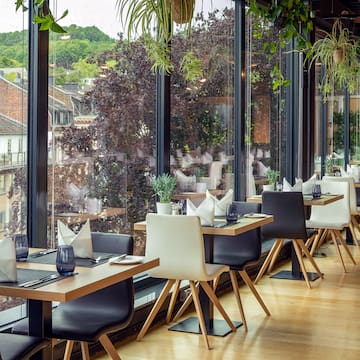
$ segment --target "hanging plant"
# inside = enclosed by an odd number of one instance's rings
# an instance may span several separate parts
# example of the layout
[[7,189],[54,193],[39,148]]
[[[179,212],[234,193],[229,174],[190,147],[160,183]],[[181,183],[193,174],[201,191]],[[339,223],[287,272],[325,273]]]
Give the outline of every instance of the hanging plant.
[[[263,50],[272,59],[278,55],[280,50],[284,48],[294,38],[299,48],[306,52],[311,47],[311,43],[307,41],[306,36],[313,28],[312,18],[313,14],[308,4],[302,0],[272,0],[268,6],[263,6],[259,4],[257,0],[251,0],[249,6],[247,13],[249,15],[253,15],[253,35],[256,40],[264,40],[265,33],[270,38],[274,32],[273,28],[280,28],[278,36],[275,40],[263,41]],[[275,65],[271,71],[272,83],[272,87],[274,91],[278,91],[281,86],[288,86],[291,82],[286,79],[279,66]]]
[[[56,33],[66,33],[66,31],[60,26],[58,22],[62,19],[69,13],[66,9],[59,19],[55,19],[50,9],[48,0],[35,0],[33,3],[34,11],[36,15],[34,17],[34,23],[40,24],[40,30],[50,30]],[[21,7],[22,11],[26,11],[29,9],[25,5],[26,0],[16,0],[16,11],[18,11]]]
[[[194,11],[195,0],[116,0],[117,12],[127,30],[128,40],[141,36],[143,41],[149,58],[153,65],[152,70],[159,70],[166,74],[170,74],[173,70],[173,64],[171,60],[171,44],[174,34],[174,26],[173,21],[185,24],[184,34],[191,42],[191,21],[193,17]],[[187,80],[196,80],[202,76],[202,72],[200,62],[196,57],[192,49],[185,53],[182,62],[182,70]]]
[[314,63],[321,63],[325,70],[323,78],[321,79],[320,90],[323,96],[325,102],[333,91],[335,87],[347,88],[350,93],[354,92],[359,79],[360,63],[358,59],[359,48],[359,44],[357,40],[351,38],[350,32],[347,28],[343,28],[340,21],[336,20],[333,25],[330,33],[321,29],[320,31],[323,36],[315,42],[307,55],[311,65]]

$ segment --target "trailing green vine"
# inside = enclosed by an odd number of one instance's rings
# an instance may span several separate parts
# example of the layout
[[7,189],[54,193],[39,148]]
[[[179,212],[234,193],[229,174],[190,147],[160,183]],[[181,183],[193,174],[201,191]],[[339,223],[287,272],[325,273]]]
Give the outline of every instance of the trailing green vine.
[[[270,6],[262,6],[255,0],[251,0],[249,6],[247,14],[253,14],[253,37],[258,40],[264,40],[265,33],[270,39],[275,30],[280,28],[277,39],[263,42],[263,50],[271,59],[278,55],[280,50],[285,48],[288,43],[293,39],[296,41],[298,48],[307,51],[311,48],[311,43],[306,39],[306,35],[313,29],[313,21],[312,23],[313,14],[308,4],[301,0],[271,0]],[[286,79],[279,66],[275,65],[271,71],[272,87],[274,91],[278,91],[281,86],[289,86],[290,81]]]

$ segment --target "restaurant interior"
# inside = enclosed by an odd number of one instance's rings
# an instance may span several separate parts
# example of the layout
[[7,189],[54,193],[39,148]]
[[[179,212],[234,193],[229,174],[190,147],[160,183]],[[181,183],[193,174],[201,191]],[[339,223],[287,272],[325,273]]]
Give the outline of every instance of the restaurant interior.
[[360,0],[127,0],[43,0],[2,1],[0,5],[0,144],[0,360],[59,359],[181,360],[190,358],[202,360],[269,359],[319,359],[358,359],[360,355],[359,311],[360,303],[360,4]]

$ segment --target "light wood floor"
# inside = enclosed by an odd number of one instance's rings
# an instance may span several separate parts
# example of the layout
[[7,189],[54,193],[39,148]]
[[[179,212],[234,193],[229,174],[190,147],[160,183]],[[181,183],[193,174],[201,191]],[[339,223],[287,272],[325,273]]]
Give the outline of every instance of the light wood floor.
[[[268,318],[244,286],[240,288],[249,329],[247,334],[241,326],[237,332],[224,337],[210,337],[213,350],[206,350],[201,336],[197,335],[168,331],[165,325],[151,331],[145,336],[141,342],[131,341],[125,344],[118,344],[117,348],[122,360],[180,360],[197,359],[202,360],[277,359],[296,359],[356,360],[360,359],[360,265],[352,265],[345,256],[348,273],[344,273],[332,245],[326,245],[322,250],[329,255],[325,258],[315,258],[326,279],[312,282],[312,289],[308,289],[303,281],[271,279],[267,275],[260,281],[257,287],[272,315]],[[231,292],[222,296],[220,300],[233,320],[241,319]],[[349,246],[356,260],[360,264],[360,250],[354,246]],[[105,354],[93,358],[100,360],[109,359]],[[289,270],[291,264],[286,264],[281,268]],[[307,270],[313,271],[308,265]]]

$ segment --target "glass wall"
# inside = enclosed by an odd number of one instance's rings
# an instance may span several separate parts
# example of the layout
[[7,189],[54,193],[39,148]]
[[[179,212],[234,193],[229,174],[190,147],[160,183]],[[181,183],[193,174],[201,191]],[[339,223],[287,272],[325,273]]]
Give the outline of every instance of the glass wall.
[[[15,13],[15,6],[13,2],[1,2],[0,7],[0,127],[0,239],[13,236],[20,233],[26,234],[26,194],[27,178],[26,174],[27,156],[27,127],[28,69],[27,65],[28,57],[28,36],[27,13]],[[22,305],[24,300],[0,296],[0,326],[12,321],[14,316],[25,316],[25,307],[16,305]],[[16,306],[16,314],[10,309]]]
[[[100,9],[97,3],[90,4],[86,1],[61,1],[58,5],[58,13],[62,13],[64,9],[68,9],[71,15],[62,22],[68,32],[63,35],[50,33],[49,112],[48,155],[49,161],[48,176],[49,246],[54,247],[56,243],[57,222],[61,221],[76,231],[89,219],[92,231],[115,232],[130,233],[131,224],[144,219],[145,215],[154,204],[148,176],[155,173],[155,75],[150,71],[151,65],[147,60],[142,42],[135,40],[129,44],[122,38],[120,22],[116,15],[114,0],[103,1]],[[136,243],[135,253],[142,254],[144,250],[144,243],[141,238]],[[86,13],[81,9],[87,7]]]
[[255,36],[252,17],[246,16],[246,67],[247,71],[246,82],[246,131],[245,140],[247,152],[247,195],[260,194],[264,185],[268,184],[267,173],[270,169],[278,172],[277,180],[281,182],[285,174],[286,152],[286,136],[285,101],[288,88],[280,87],[274,90],[272,72],[275,66],[279,67],[283,74],[286,74],[285,57],[282,51],[271,56],[263,48],[265,42],[270,42],[277,39],[279,30],[272,23],[267,24],[268,28],[262,37]]
[[[233,188],[234,134],[234,1],[214,1],[200,9],[196,9],[198,15],[193,26],[192,43],[192,49],[200,59],[203,73],[194,81],[186,81],[180,71],[175,71],[171,78],[171,132],[170,141],[171,167],[177,178],[179,192],[197,192],[204,193],[206,189],[215,190],[217,194],[222,194],[226,191]],[[174,61],[178,61],[182,55],[191,45],[184,43],[180,33],[172,43]]]

